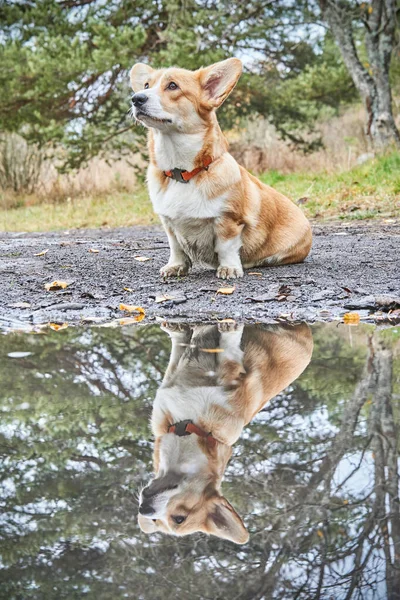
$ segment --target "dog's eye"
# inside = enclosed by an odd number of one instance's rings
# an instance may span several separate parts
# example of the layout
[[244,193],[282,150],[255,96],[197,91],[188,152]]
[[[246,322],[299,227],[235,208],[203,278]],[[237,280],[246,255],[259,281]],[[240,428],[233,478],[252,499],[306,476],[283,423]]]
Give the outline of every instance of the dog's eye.
[[183,523],[186,519],[186,517],[184,516],[172,516],[173,521],[179,525],[179,524]]
[[144,89],[148,89],[149,87],[149,83],[145,83],[144,88]]
[[178,85],[176,83],[172,82],[171,81],[167,87],[167,89],[172,90],[174,90],[178,89]]

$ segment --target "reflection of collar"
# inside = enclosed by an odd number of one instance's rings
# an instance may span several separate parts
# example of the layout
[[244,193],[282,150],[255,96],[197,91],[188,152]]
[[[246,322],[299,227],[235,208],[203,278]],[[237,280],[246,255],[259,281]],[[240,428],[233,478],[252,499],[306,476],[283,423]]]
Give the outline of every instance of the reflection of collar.
[[175,168],[171,170],[163,171],[167,178],[168,177],[182,183],[187,183],[196,175],[203,170],[208,170],[209,166],[213,161],[213,160],[210,156],[206,156],[203,160],[203,165],[200,167],[198,167],[191,171],[182,170],[182,169]]
[[207,445],[211,448],[215,448],[218,442],[218,440],[213,437],[211,433],[206,432],[197,426],[190,420],[186,420],[173,424],[168,427],[168,433],[173,433],[180,437],[190,435],[193,433],[199,436],[199,437],[206,438]]

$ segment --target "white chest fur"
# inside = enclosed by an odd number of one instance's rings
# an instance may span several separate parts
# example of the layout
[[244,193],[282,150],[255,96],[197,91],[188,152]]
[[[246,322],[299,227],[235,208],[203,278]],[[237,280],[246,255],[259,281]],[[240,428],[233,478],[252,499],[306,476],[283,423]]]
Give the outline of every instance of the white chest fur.
[[190,419],[197,424],[200,420],[206,418],[212,411],[213,406],[218,405],[229,409],[228,399],[228,395],[222,387],[215,386],[205,387],[199,387],[173,386],[175,387],[165,388],[161,387],[158,391],[155,399],[154,410],[160,410],[165,414],[171,414],[174,422]]
[[161,189],[158,179],[151,174],[152,167],[151,166],[149,170],[148,184],[150,196],[155,212],[160,215],[174,219],[203,219],[216,218],[220,216],[225,205],[227,197],[225,194],[215,198],[209,199],[205,192],[193,180],[185,184],[172,180],[168,182],[168,186],[165,190]]

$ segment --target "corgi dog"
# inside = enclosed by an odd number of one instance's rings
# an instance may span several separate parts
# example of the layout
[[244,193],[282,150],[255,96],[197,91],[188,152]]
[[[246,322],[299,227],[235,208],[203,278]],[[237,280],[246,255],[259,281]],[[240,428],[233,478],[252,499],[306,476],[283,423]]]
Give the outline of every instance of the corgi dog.
[[132,101],[132,114],[138,122],[149,128],[148,143],[150,162],[147,181],[151,200],[155,211],[159,216],[167,234],[170,248],[169,262],[160,270],[163,277],[185,276],[195,261],[217,270],[217,277],[225,279],[242,277],[244,268],[302,262],[311,249],[312,237],[310,224],[298,207],[286,197],[258,180],[237,163],[228,150],[228,144],[217,122],[216,111],[234,88],[242,72],[242,64],[239,59],[231,58],[195,71],[173,68],[155,70],[146,64],[136,63],[129,73],[133,92]]
[[176,324],[168,324],[164,326],[172,341],[169,365],[154,401],[152,416],[152,429],[155,437],[154,456],[154,478],[140,493],[138,523],[145,533],[162,532],[179,536],[201,531],[240,544],[246,543],[249,536],[242,519],[221,492],[221,482],[232,452],[232,447],[239,437],[242,430],[270,399],[275,396],[301,374],[310,361],[313,347],[311,329],[305,324],[290,326],[246,326],[223,322],[217,325],[192,326]]

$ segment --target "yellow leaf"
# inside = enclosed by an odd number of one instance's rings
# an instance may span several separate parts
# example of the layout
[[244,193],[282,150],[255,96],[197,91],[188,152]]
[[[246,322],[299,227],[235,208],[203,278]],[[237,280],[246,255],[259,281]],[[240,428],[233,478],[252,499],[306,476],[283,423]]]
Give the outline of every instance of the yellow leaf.
[[345,505],[349,504],[349,500],[345,499],[344,501],[343,499],[343,504],[345,504]]
[[56,324],[58,323],[49,323],[49,326],[52,330],[57,331],[59,331],[68,328],[68,323]]
[[135,322],[139,322],[143,320],[145,317],[145,312],[143,308],[139,306],[134,306],[122,304],[120,304],[119,309],[124,311],[128,313],[136,312],[139,314],[132,317],[124,319],[120,319],[119,322],[120,325],[124,325]]
[[90,248],[89,251],[91,253],[99,253],[99,250],[94,248]]
[[123,318],[118,320],[119,325],[123,326],[126,325],[137,323],[141,321],[145,318],[145,313],[141,313],[135,316]]
[[321,532],[323,531],[319,529],[318,531],[317,529],[317,535],[321,538],[325,537],[324,536],[323,532]]
[[129,292],[133,292],[134,290],[128,287],[124,287],[123,290]]
[[39,256],[44,256],[49,250],[47,249],[45,250],[44,250],[38,253],[35,253],[34,256],[41,257]]
[[224,349],[220,348],[200,348],[200,351],[207,353],[220,353],[224,352]]
[[373,10],[373,7],[369,6],[371,7],[368,7],[368,13],[371,14],[372,14]]
[[355,313],[348,313],[344,314],[343,318],[343,322],[346,324],[358,324],[360,321],[360,316],[358,313],[354,312]]
[[161,303],[170,300],[171,300],[175,297],[165,294],[164,295],[158,296],[156,296],[155,301],[157,303]]
[[65,289],[69,284],[67,282],[61,281],[53,281],[53,282],[45,284],[45,286],[44,286],[47,291],[56,291],[61,289]]
[[145,262],[151,260],[151,258],[149,257],[140,256],[136,256],[135,258],[134,256],[134,260],[138,261],[139,262]]
[[231,286],[233,287],[226,287],[220,288],[217,290],[217,294],[229,295],[233,293],[235,289],[235,286]]

